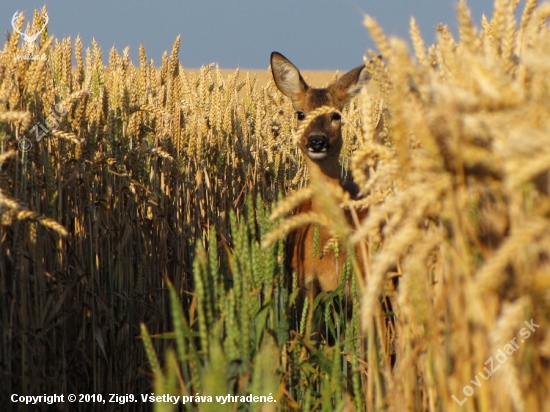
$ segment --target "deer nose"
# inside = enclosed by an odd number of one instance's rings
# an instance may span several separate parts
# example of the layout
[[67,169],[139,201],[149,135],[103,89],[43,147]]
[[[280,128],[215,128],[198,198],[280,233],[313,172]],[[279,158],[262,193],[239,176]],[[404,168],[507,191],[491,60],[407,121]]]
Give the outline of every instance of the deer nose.
[[308,144],[307,146],[309,151],[314,152],[325,152],[329,149],[330,145],[326,136],[322,135],[311,135],[308,139]]

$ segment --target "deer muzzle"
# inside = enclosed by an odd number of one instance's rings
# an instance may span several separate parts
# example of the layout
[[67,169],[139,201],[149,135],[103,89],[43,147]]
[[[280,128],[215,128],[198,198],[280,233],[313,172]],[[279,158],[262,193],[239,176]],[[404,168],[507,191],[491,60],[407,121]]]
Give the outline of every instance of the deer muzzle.
[[307,148],[309,157],[316,160],[325,158],[330,147],[329,139],[324,135],[310,135],[308,139]]

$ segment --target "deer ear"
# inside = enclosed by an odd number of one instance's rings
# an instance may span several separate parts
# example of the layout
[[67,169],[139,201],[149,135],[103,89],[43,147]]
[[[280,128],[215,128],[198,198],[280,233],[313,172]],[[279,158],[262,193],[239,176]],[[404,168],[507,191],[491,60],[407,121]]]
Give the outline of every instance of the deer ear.
[[277,87],[285,96],[289,97],[292,101],[296,100],[298,96],[308,89],[308,86],[302,77],[298,69],[287,59],[281,54],[277,52],[273,52],[271,55],[271,68],[274,81]]
[[372,76],[371,74],[364,65],[362,65],[346,73],[341,77],[331,86],[337,95],[342,105],[346,103],[350,99],[358,94],[363,86],[369,82]]

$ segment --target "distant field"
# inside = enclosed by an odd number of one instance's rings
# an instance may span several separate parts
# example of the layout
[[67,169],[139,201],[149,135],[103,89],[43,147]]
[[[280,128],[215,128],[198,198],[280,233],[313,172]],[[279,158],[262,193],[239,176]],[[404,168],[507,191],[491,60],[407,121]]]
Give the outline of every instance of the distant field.
[[[300,72],[307,83],[313,87],[323,87],[331,83],[335,76],[343,74],[345,72],[331,71],[309,71],[305,70]],[[267,70],[260,70],[240,69],[239,78],[239,82],[246,78],[248,72],[252,78],[256,77],[258,82],[257,86],[260,88],[268,84],[271,79],[271,73]],[[225,79],[232,76],[235,72],[236,69],[221,69],[222,77]],[[376,86],[374,82],[371,82],[368,87],[371,93],[378,95]],[[185,70],[196,75],[200,73],[200,69],[189,69],[185,68]]]
[[[329,83],[334,76],[336,72],[332,71],[303,71],[302,74],[307,83],[318,87],[324,86]],[[243,80],[248,72],[252,77],[255,76],[258,80],[258,85],[261,86],[266,85],[271,79],[270,73],[266,70],[258,70],[242,69],[241,67],[239,79]],[[236,69],[221,69],[224,78],[233,75]],[[201,69],[186,69],[187,71],[198,74]]]

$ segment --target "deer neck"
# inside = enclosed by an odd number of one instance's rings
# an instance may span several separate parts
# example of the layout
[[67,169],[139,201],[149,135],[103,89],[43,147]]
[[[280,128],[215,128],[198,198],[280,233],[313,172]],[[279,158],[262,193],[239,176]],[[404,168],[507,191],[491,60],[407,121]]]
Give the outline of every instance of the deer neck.
[[[308,168],[310,179],[310,186],[314,186],[318,190],[330,191],[333,186],[340,186],[341,180],[341,169],[339,161],[339,156],[333,156],[328,159],[317,161],[310,159],[306,154],[306,164]],[[317,200],[314,194],[311,200],[311,207],[314,212],[323,208],[319,201]]]

